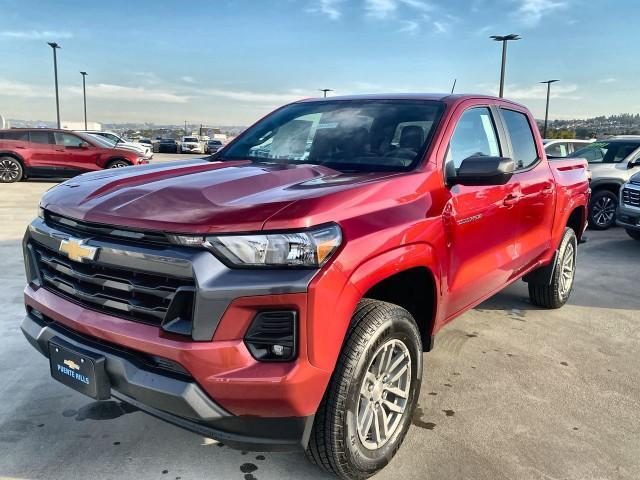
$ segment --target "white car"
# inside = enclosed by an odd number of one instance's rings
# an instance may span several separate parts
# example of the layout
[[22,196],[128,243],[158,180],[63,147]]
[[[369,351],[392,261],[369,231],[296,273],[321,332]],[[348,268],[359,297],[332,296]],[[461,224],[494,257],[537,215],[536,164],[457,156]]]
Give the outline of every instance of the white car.
[[595,139],[588,140],[572,139],[544,139],[543,142],[545,152],[548,157],[563,158],[595,141]]
[[194,136],[184,136],[182,139],[180,148],[182,153],[200,153],[205,154],[205,149],[204,144],[200,141],[198,137]]
[[137,149],[145,158],[150,159],[153,157],[153,149],[148,145],[136,142],[132,142],[125,138],[113,132],[96,131],[86,130],[81,130],[80,132],[89,134],[101,137],[115,144],[120,148],[130,149],[133,148]]

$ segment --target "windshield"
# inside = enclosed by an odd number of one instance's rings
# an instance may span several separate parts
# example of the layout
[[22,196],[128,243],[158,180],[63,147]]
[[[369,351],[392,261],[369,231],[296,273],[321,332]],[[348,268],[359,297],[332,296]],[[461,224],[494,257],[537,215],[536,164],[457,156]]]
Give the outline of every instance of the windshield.
[[585,158],[590,163],[618,163],[622,161],[640,147],[640,143],[636,142],[606,141],[600,141],[589,144],[567,156],[570,158]]
[[199,140],[195,137],[184,137],[183,140],[183,142],[192,142],[197,143],[198,141]]
[[442,102],[406,100],[366,100],[306,102],[289,105],[275,112],[251,128],[224,152],[221,160],[249,159],[259,162],[294,164],[320,164],[341,171],[405,171],[415,167],[426,149],[444,108]]
[[98,146],[105,148],[113,148],[115,144],[115,142],[114,142],[109,139],[98,134],[87,134],[87,135],[91,140],[93,144],[98,144]]

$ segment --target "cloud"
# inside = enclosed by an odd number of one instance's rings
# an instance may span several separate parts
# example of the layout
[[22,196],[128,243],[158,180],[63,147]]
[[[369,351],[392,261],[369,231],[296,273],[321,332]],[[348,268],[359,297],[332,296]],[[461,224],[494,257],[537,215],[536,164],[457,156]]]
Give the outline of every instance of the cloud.
[[302,94],[304,91],[300,89],[294,89],[284,93],[259,92],[249,91],[240,91],[220,89],[206,89],[199,92],[203,95],[226,98],[232,100],[250,103],[273,104],[278,104],[291,102],[310,96]]
[[[185,103],[192,97],[185,95],[181,95],[170,91],[159,89],[149,89],[142,87],[132,87],[113,84],[101,83],[87,86],[88,96],[96,98],[116,100],[126,100],[147,101],[165,103]],[[68,91],[75,94],[81,94],[81,89],[73,87],[68,89]]]
[[402,7],[408,7],[411,9],[426,12],[431,12],[434,8],[429,2],[422,0],[365,0],[365,10],[368,16],[379,19],[383,19],[395,16],[396,12]]
[[567,8],[569,4],[569,0],[516,0],[520,5],[518,9],[515,13],[515,16],[523,25],[531,27],[536,26],[544,16],[558,10]]
[[44,98],[53,96],[53,89],[40,86],[32,85],[21,82],[15,82],[10,80],[0,79],[0,95],[9,97],[30,98]]
[[27,30],[20,31],[0,31],[0,37],[27,40],[42,40],[53,41],[63,39],[68,39],[73,37],[72,32],[62,31],[49,31]]
[[316,5],[307,10],[313,13],[320,13],[326,16],[332,20],[337,20],[341,17],[342,13],[339,7],[343,0],[317,0]]
[[403,33],[408,33],[412,34],[416,33],[419,29],[419,24],[417,21],[409,20],[404,20],[400,22],[404,25],[398,30],[398,32]]
[[[527,87],[523,87],[516,85],[505,85],[505,98],[515,100],[546,100],[547,86],[542,84],[538,84]],[[582,98],[578,95],[574,95],[578,90],[578,86],[574,84],[554,84],[551,88],[551,98],[561,98],[571,100],[578,100]],[[482,90],[488,91],[493,95],[498,95],[498,90],[497,85],[491,85],[483,84],[477,86]]]
[[600,80],[599,79],[599,83],[607,84],[614,83],[618,80],[617,79],[612,77],[607,77],[609,78],[604,78]]
[[191,76],[181,76],[180,79],[181,80],[186,83],[196,83],[196,80]]

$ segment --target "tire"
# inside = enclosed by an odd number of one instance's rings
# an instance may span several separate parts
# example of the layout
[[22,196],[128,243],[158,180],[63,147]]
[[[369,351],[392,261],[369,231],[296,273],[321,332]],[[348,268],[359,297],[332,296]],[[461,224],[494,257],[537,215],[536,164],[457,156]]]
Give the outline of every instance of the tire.
[[640,241],[640,230],[637,230],[629,229],[627,227],[626,232],[632,239]]
[[618,205],[618,196],[613,192],[606,190],[602,190],[595,193],[592,197],[589,206],[589,227],[595,230],[606,230],[613,226],[615,223],[616,210]]
[[[366,479],[387,465],[401,445],[408,430],[419,395],[422,375],[422,347],[420,333],[411,314],[400,306],[371,299],[363,299],[358,305],[330,383],[317,412],[306,453],[310,461],[332,474],[344,479]],[[386,419],[388,430],[386,436],[376,426],[375,417]],[[398,378],[389,380],[389,376]]]
[[530,300],[535,305],[549,309],[556,309],[562,307],[570,297],[575,277],[577,245],[577,238],[575,232],[570,228],[566,228],[559,247],[554,266],[552,281],[549,285],[545,284],[538,284],[530,282],[528,286]]
[[24,171],[21,163],[17,159],[8,156],[4,156],[0,158],[0,183],[12,183],[20,181],[24,175]]
[[110,161],[107,165],[106,168],[112,169],[113,168],[122,168],[130,166],[130,165],[131,164],[124,160],[120,159]]

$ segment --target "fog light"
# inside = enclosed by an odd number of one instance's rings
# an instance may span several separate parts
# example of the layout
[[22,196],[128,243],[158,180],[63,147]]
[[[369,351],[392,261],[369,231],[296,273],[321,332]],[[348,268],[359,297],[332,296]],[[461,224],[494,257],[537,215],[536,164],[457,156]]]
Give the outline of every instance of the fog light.
[[290,361],[296,357],[297,353],[297,315],[295,311],[265,311],[257,314],[247,332],[244,340],[247,347],[254,358],[260,361],[270,362]]

